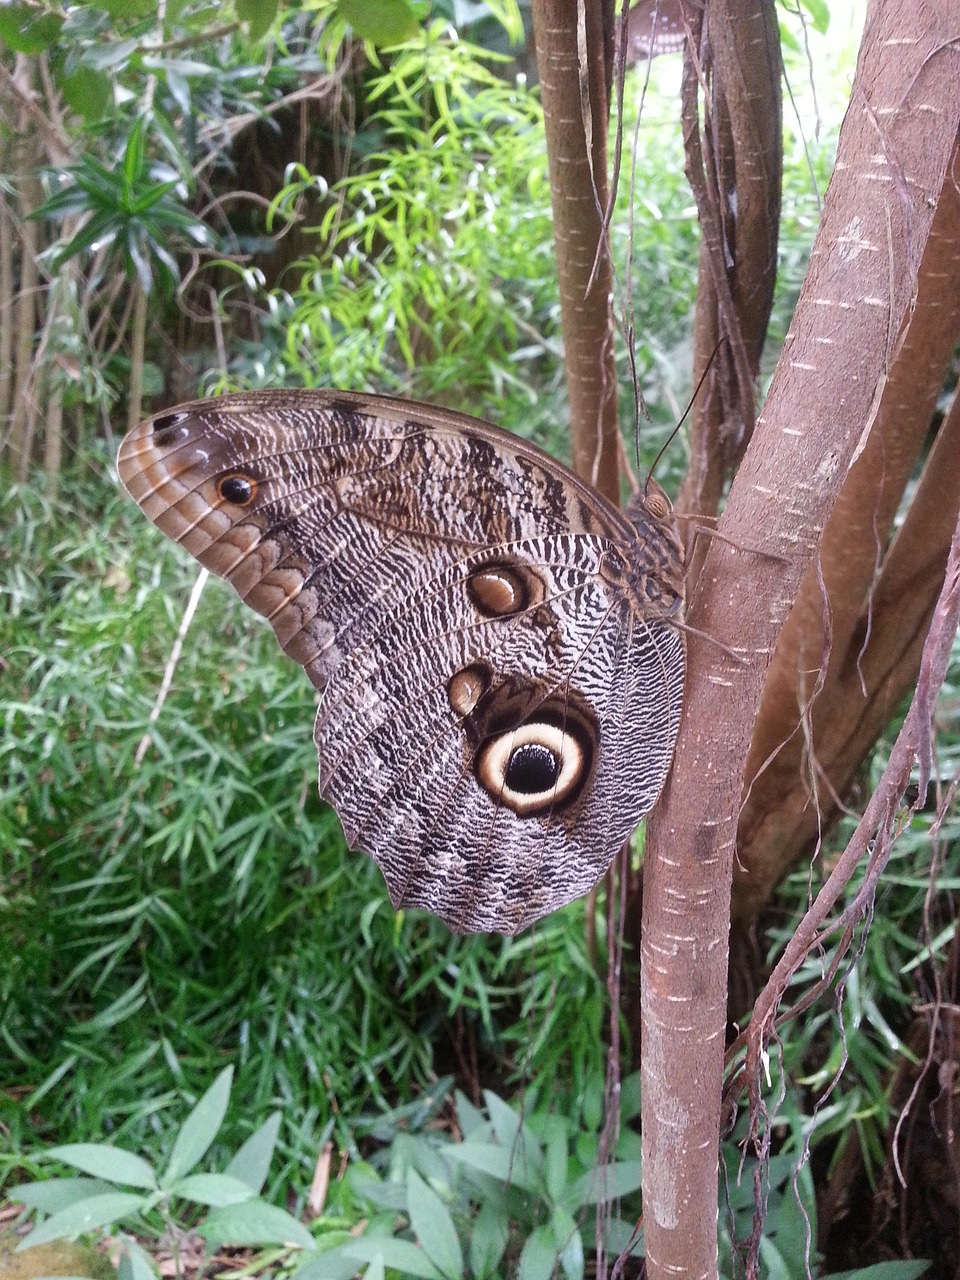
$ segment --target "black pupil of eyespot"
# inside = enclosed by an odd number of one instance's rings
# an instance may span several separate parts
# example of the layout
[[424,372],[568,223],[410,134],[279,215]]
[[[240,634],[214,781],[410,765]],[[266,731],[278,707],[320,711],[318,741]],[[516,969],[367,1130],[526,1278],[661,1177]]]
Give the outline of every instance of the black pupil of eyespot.
[[546,791],[555,785],[560,772],[560,763],[555,753],[541,743],[526,743],[514,750],[507,765],[505,776],[505,784],[513,791],[522,794],[536,794]]
[[232,476],[225,479],[221,485],[221,495],[227,501],[235,503],[243,503],[248,501],[251,495],[251,484],[241,476]]

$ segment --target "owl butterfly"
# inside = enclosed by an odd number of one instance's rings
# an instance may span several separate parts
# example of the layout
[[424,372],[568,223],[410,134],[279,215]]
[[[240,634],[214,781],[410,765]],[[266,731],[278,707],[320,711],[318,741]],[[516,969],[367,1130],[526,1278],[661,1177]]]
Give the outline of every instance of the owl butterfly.
[[328,391],[261,391],[188,404],[153,417],[125,437],[118,456],[119,477],[149,518],[270,621],[283,650],[303,666],[320,694],[315,726],[320,792],[337,810],[349,845],[371,853],[383,871],[394,906],[427,907],[456,932],[515,932],[592,889],[661,789],[673,754],[683,691],[682,554],[669,500],[651,480],[627,518],[578,477],[527,442],[467,415],[384,397]]

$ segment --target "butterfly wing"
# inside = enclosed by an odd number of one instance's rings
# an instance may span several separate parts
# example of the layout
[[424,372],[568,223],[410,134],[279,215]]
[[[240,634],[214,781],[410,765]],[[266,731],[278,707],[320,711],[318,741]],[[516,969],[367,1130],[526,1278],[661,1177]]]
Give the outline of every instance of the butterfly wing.
[[631,580],[629,545],[636,535],[619,513],[540,451],[475,419],[401,401],[324,392],[273,392],[224,397],[160,414],[126,437],[117,462],[122,480],[150,518],[269,619],[284,650],[304,666],[321,695],[316,724],[321,793],[336,807],[350,844],[373,854],[384,872],[394,905],[427,906],[456,931],[491,929],[511,933],[591,888],[659,791],[672,754],[680,707],[683,660],[681,637]]

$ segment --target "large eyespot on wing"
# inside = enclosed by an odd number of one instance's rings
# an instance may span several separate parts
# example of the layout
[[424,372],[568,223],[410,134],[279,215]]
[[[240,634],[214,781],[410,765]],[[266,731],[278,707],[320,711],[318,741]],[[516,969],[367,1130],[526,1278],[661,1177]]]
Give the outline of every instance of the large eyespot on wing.
[[585,696],[573,686],[566,685],[559,691],[548,681],[513,676],[489,691],[463,721],[471,749],[471,773],[496,806],[504,806],[522,819],[544,815],[556,820],[574,803],[591,780],[599,749],[600,728]]

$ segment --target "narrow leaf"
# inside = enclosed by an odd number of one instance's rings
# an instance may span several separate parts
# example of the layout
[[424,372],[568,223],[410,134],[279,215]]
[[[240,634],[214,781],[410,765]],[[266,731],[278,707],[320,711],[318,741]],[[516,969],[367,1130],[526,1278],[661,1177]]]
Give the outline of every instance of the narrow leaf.
[[505,1184],[515,1186],[522,1190],[535,1191],[538,1187],[538,1179],[522,1167],[520,1162],[515,1160],[510,1150],[490,1144],[472,1143],[462,1143],[445,1150],[446,1155],[482,1172],[489,1174]]
[[128,193],[132,191],[139,181],[142,175],[144,166],[144,119],[141,115],[136,121],[130,133],[124,153],[122,174],[125,188]]
[[484,1201],[474,1222],[470,1237],[470,1264],[472,1274],[481,1280],[485,1277],[494,1275],[505,1251],[508,1240],[508,1225],[506,1216],[497,1205],[490,1201]]
[[516,1280],[551,1280],[558,1260],[558,1252],[553,1241],[552,1233],[548,1227],[542,1226],[535,1229],[524,1244],[517,1267]]
[[641,1189],[641,1161],[620,1161],[604,1169],[593,1169],[578,1179],[565,1190],[562,1199],[562,1206],[574,1214],[586,1205],[597,1203],[600,1199],[614,1199]]
[[407,1176],[408,1211],[413,1229],[424,1251],[444,1276],[454,1280],[462,1275],[464,1264],[462,1250],[451,1215],[442,1200],[415,1170],[411,1168]]
[[304,1225],[286,1211],[257,1198],[214,1210],[198,1229],[200,1235],[211,1244],[252,1245],[288,1245],[308,1249],[315,1248],[316,1241]]
[[[118,1269],[118,1280],[156,1280],[157,1274],[154,1264],[150,1256],[142,1246],[124,1233],[119,1233],[121,1253],[120,1265]],[[123,1271],[127,1273],[124,1278]]]
[[245,1141],[227,1166],[225,1173],[244,1182],[255,1194],[259,1194],[265,1183],[276,1144],[282,1117],[280,1112],[275,1112]]
[[197,1103],[178,1133],[162,1183],[166,1187],[178,1181],[194,1168],[209,1148],[221,1126],[228,1104],[233,1072],[232,1066],[224,1069]]
[[95,1177],[111,1182],[152,1190],[157,1188],[157,1182],[153,1169],[147,1161],[132,1153],[113,1147],[108,1144],[76,1143],[51,1148],[45,1153],[49,1158],[59,1160]]
[[423,1280],[444,1280],[422,1249],[410,1242],[394,1238],[374,1238],[362,1237],[342,1247],[344,1253],[359,1261],[374,1262],[379,1256],[385,1265],[407,1275]]
[[551,1227],[555,1246],[558,1251],[562,1270],[567,1280],[584,1280],[584,1252],[582,1236],[576,1222],[570,1213],[561,1208],[556,1208],[551,1217]]
[[109,1225],[138,1211],[144,1203],[144,1197],[132,1193],[118,1192],[110,1192],[86,1198],[52,1215],[25,1237],[17,1247],[17,1252],[25,1248],[52,1240],[71,1237]]
[[187,1176],[169,1187],[170,1194],[198,1203],[217,1208],[244,1203],[252,1199],[255,1194],[247,1184],[236,1177],[225,1174],[212,1174],[200,1173]]
[[27,1183],[15,1187],[9,1192],[11,1201],[21,1203],[29,1209],[39,1210],[47,1214],[55,1213],[80,1201],[113,1189],[103,1180],[88,1178],[55,1178],[49,1180]]

